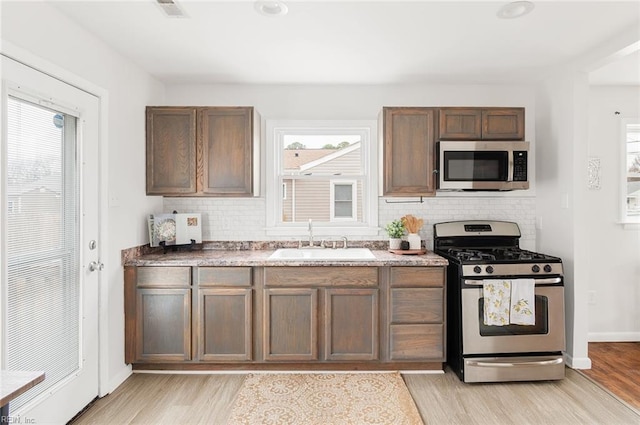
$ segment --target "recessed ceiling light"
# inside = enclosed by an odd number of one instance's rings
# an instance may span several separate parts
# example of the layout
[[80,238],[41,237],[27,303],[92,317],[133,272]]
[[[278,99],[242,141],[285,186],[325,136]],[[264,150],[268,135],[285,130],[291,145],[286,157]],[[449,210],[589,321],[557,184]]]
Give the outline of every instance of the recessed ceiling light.
[[280,1],[256,1],[254,4],[255,9],[261,14],[267,16],[282,16],[287,14],[288,8],[286,4]]
[[516,18],[521,17],[531,12],[535,7],[533,3],[529,1],[515,1],[504,5],[497,11],[497,16],[502,19],[512,19]]

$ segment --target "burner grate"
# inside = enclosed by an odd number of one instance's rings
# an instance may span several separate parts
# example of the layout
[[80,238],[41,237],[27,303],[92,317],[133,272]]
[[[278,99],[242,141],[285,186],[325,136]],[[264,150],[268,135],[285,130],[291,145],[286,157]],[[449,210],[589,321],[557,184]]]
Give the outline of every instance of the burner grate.
[[479,248],[459,248],[450,248],[445,251],[448,255],[456,259],[461,262],[494,262],[501,261],[506,262],[529,261],[549,261],[555,258],[547,255],[517,248],[511,247],[498,247],[478,249]]

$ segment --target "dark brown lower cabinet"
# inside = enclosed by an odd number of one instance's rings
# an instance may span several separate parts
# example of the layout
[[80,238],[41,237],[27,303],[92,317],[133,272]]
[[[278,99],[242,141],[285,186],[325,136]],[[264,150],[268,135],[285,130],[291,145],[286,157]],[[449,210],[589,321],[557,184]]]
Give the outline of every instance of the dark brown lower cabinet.
[[125,361],[141,368],[223,369],[228,368],[252,369],[321,368],[355,369],[396,368],[441,369],[446,354],[445,339],[445,279],[443,267],[202,267],[126,266],[125,271]]
[[445,361],[445,315],[444,304],[445,300],[444,273],[444,268],[428,267],[391,267],[390,272],[389,355],[390,361],[416,361],[424,359]]
[[379,340],[378,318],[379,314],[378,301],[378,289],[343,289],[327,288],[325,292],[325,326],[324,351],[326,360],[346,361],[357,360],[370,361],[379,359]]
[[198,341],[199,352],[197,357],[201,361],[248,361],[252,359],[252,288],[207,288],[199,290]]
[[264,361],[307,361],[318,360],[317,319],[317,289],[311,288],[264,288],[264,316],[263,321]]
[[184,361],[191,360],[191,290],[187,288],[157,289],[150,288],[137,288],[136,359],[142,361]]

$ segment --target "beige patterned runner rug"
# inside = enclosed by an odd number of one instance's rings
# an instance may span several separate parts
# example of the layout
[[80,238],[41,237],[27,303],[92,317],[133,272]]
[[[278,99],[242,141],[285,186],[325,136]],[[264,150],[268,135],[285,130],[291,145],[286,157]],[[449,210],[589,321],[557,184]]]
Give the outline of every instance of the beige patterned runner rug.
[[423,425],[419,412],[400,374],[394,373],[326,373],[310,374],[300,373],[290,374],[268,373],[247,375],[234,403],[228,424],[236,425],[245,424],[294,425],[355,425],[366,424]]

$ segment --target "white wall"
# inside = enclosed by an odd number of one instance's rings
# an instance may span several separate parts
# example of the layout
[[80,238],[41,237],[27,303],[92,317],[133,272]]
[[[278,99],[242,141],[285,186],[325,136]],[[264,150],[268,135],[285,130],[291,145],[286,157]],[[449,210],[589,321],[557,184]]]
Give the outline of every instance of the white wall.
[[536,148],[537,198],[537,243],[540,251],[561,257],[563,261],[565,280],[565,310],[567,351],[567,362],[574,367],[578,364],[584,367],[591,367],[587,355],[587,344],[583,333],[574,328],[580,325],[581,317],[586,323],[586,312],[582,313],[582,304],[577,298],[586,286],[585,282],[577,281],[575,264],[576,256],[574,241],[576,233],[574,222],[576,211],[574,187],[575,183],[575,168],[573,159],[577,150],[574,144],[574,123],[578,118],[574,116],[575,92],[574,73],[568,73],[545,80],[538,89],[536,130],[538,135]]
[[148,243],[148,237],[145,231],[145,215],[163,206],[160,198],[145,197],[145,128],[144,109],[147,104],[161,103],[164,95],[164,86],[46,3],[36,2],[3,2],[1,20],[2,53],[10,50],[15,59],[36,63],[55,75],[61,69],[67,78],[70,74],[78,86],[96,88],[106,95],[106,122],[101,122],[102,134],[108,137],[101,142],[102,151],[107,153],[108,169],[102,174],[107,180],[108,193],[103,193],[102,217],[107,223],[102,239],[108,244],[101,243],[101,257],[106,269],[102,272],[100,297],[102,320],[101,341],[107,343],[107,347],[101,347],[102,354],[100,387],[103,394],[117,387],[131,372],[124,362],[123,272],[120,259],[121,249]]
[[[640,295],[640,260],[638,231],[624,230],[617,222],[619,215],[617,197],[619,193],[618,173],[619,135],[614,111],[624,108],[627,114],[637,114],[640,103],[638,88],[598,89],[589,87],[588,72],[613,60],[637,45],[637,29],[626,31],[553,73],[538,86],[536,103],[537,111],[537,199],[538,228],[537,241],[540,251],[555,253],[563,258],[565,269],[567,349],[567,361],[574,368],[590,368],[591,362],[588,357],[588,338],[604,340],[639,340],[640,315],[636,308]],[[588,160],[590,156],[602,158],[602,189],[590,190],[588,186]],[[590,307],[588,302],[589,290],[596,291],[596,304]]]
[[595,303],[588,306],[588,341],[640,341],[640,293],[640,229],[626,229],[619,223],[620,217],[619,197],[620,189],[620,153],[623,148],[621,141],[621,118],[640,118],[640,86],[592,86],[589,91],[589,119],[588,156],[601,159],[601,189],[589,190],[586,197],[586,210],[590,220],[587,269],[588,290],[594,292]]
[[[258,85],[169,85],[166,90],[166,100],[169,105],[214,106],[237,105],[254,106],[264,120],[332,120],[376,120],[383,106],[520,106],[526,108],[525,127],[526,138],[535,146],[535,91],[531,86],[439,85],[338,86]],[[409,213],[422,217],[427,221],[420,235],[432,245],[432,223],[450,220],[473,219],[502,219],[517,221],[523,233],[522,246],[529,249],[535,248],[535,188],[525,191],[516,191],[506,194],[483,196],[467,194],[463,196],[439,196],[435,198],[426,198],[424,204],[386,204],[382,198],[379,202],[379,226]],[[166,198],[164,204],[164,212],[179,211],[199,212],[203,214],[203,240],[263,240],[276,239],[265,234],[266,205],[264,197],[250,199]],[[265,167],[261,166],[262,180],[264,195]],[[386,238],[384,231],[380,230],[379,239]],[[263,146],[262,151],[272,148]],[[261,137],[264,144],[267,137]],[[530,178],[535,181],[535,173]]]

